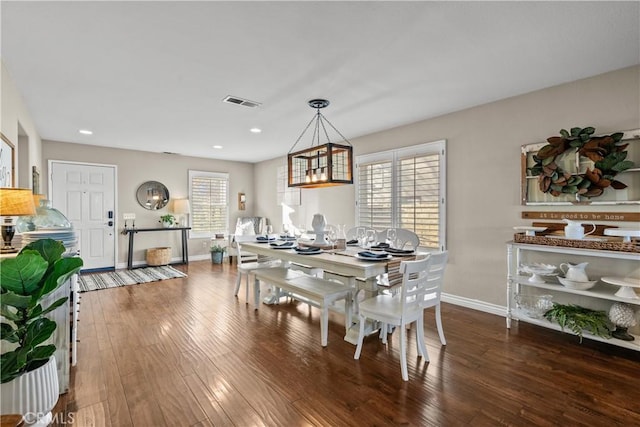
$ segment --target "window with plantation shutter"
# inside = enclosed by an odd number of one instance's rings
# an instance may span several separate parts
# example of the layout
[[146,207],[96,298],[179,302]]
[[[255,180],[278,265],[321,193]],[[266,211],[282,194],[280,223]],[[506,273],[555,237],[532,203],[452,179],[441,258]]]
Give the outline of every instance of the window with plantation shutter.
[[445,250],[445,187],[445,151],[446,145],[445,140],[411,147],[360,156],[356,158],[357,219],[358,225],[379,230],[387,228],[404,228],[414,231],[420,238],[420,247]]
[[228,229],[228,198],[229,178],[227,173],[220,173],[197,171],[189,170],[189,187],[191,210],[190,220],[191,232],[191,237],[212,237],[217,233],[226,233]]

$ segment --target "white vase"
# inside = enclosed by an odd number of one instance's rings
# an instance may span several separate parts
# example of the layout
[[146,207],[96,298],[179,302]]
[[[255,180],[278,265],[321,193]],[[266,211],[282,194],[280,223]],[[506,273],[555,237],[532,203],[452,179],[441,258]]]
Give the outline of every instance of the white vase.
[[35,370],[25,373],[9,382],[0,385],[1,398],[0,414],[23,414],[25,425],[34,426],[48,426],[52,419],[51,412],[58,400],[59,394],[59,387],[56,361],[53,355],[46,364]]
[[323,245],[326,243],[324,237],[324,232],[326,225],[326,219],[323,214],[317,214],[313,215],[312,227],[316,235],[316,237],[313,243]]
[[162,222],[164,228],[172,228],[174,227],[174,223],[169,222],[165,221]]

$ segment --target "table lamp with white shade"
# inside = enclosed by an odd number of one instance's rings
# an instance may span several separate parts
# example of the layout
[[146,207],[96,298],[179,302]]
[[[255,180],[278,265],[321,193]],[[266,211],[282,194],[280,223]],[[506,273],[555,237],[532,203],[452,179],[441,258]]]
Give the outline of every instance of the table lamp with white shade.
[[11,217],[16,216],[33,216],[36,212],[32,191],[31,189],[11,188],[0,188],[0,216],[5,217],[1,227],[2,236],[4,243],[2,248],[0,248],[0,253],[13,253],[18,252],[18,249],[12,247],[11,242],[15,233],[15,228]]
[[189,199],[176,199],[174,202],[174,212],[176,215],[180,215],[180,223],[183,227],[187,226],[186,215],[190,214],[190,204]]

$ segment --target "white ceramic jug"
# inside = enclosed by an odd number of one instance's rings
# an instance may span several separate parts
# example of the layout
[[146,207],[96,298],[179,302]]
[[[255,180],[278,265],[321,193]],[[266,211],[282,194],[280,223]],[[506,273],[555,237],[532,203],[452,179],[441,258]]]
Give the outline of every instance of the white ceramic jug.
[[566,279],[573,281],[580,282],[585,282],[589,281],[588,277],[585,270],[588,263],[584,262],[576,265],[568,263],[564,263],[560,264],[559,268],[564,274]]
[[312,225],[313,229],[315,233],[316,237],[313,243],[315,244],[324,245],[325,243],[324,233],[327,222],[325,216],[322,214],[318,213],[313,216]]
[[588,224],[592,226],[592,230],[585,234],[585,229],[582,223],[574,221],[567,219],[563,219],[564,222],[568,225],[564,227],[565,236],[570,239],[582,239],[586,236],[592,234],[596,229],[596,225],[592,223]]

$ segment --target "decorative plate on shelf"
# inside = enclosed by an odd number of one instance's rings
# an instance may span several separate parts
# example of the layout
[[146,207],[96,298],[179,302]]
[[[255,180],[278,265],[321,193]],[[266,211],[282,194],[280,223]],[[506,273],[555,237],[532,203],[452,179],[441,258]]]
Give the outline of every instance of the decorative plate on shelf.
[[544,231],[548,228],[547,227],[543,227],[523,226],[514,226],[513,229],[517,231],[524,232],[525,232],[525,235],[530,236],[535,236],[535,232],[539,232]]
[[610,228],[604,230],[604,234],[608,236],[623,237],[623,242],[631,242],[631,237],[640,238],[640,230],[636,229],[624,229]]
[[633,288],[640,288],[640,280],[634,278],[624,277],[602,277],[601,280],[606,283],[614,285],[620,286],[620,288],[615,294],[616,296],[626,298],[636,299],[640,299],[640,296],[635,292]]

